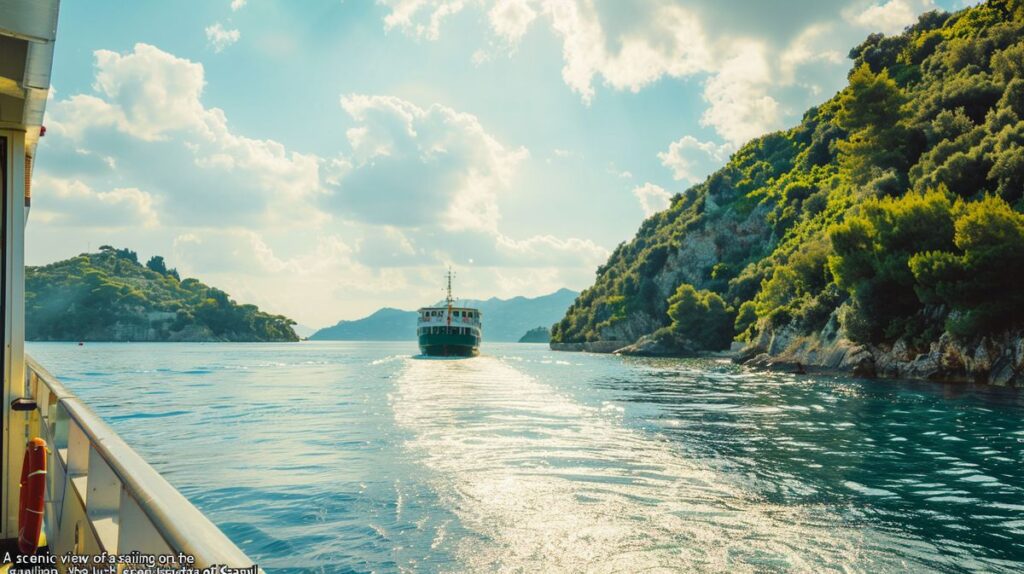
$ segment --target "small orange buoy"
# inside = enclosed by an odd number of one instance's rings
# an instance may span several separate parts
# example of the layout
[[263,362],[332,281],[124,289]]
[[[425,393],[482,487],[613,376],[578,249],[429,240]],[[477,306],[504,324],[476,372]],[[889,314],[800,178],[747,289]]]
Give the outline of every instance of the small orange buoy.
[[23,465],[20,486],[19,523],[19,536],[18,541],[20,553],[31,555],[37,553],[44,514],[44,500],[46,481],[46,442],[41,438],[30,439],[26,449]]

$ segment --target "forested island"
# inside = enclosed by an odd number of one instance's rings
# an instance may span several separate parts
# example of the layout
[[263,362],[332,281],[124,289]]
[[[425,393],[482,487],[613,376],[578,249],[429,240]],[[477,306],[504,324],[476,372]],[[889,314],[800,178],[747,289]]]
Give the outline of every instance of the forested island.
[[517,341],[520,343],[546,343],[550,342],[550,332],[547,327],[539,326],[528,331]]
[[756,364],[799,363],[872,375],[984,381],[999,385],[1024,381],[1024,288],[1024,158],[1024,1],[992,0],[956,13],[928,12],[899,36],[872,35],[850,52],[853,64],[847,87],[828,101],[806,112],[798,126],[758,138],[741,147],[724,167],[699,184],[674,197],[669,208],[646,219],[633,240],[620,245],[598,272],[596,283],[584,291],[552,330],[553,349],[673,355],[728,348],[734,339],[747,343],[741,359]]
[[96,253],[86,253],[69,259],[38,267],[26,267],[26,338],[30,340],[53,341],[234,341],[257,342],[299,340],[292,327],[296,323],[287,317],[265,313],[253,305],[236,303],[224,292],[192,278],[181,279],[176,269],[168,269],[162,256],[154,256],[143,266],[134,251],[104,246]]

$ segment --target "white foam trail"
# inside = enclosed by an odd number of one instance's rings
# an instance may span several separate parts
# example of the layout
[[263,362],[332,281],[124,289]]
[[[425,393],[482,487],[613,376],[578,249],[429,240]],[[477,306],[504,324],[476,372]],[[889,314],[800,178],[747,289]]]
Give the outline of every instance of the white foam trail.
[[408,449],[443,479],[436,486],[443,501],[476,536],[458,541],[455,550],[466,571],[548,572],[727,571],[907,571],[907,563],[886,558],[884,537],[880,533],[840,526],[838,518],[821,509],[774,506],[752,500],[721,474],[682,457],[671,445],[620,425],[606,413],[586,408],[493,357],[456,361],[408,360],[391,399],[398,423],[414,434]]

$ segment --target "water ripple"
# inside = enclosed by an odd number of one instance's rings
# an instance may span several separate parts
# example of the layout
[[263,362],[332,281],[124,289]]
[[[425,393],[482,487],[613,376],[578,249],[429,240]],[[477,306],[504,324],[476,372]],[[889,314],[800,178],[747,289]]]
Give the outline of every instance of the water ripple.
[[402,343],[75,345],[33,343],[28,349],[102,416],[161,473],[270,573],[543,571],[926,572],[1024,572],[1024,398],[1016,391],[967,386],[747,372],[720,360],[650,360],[552,352],[535,345],[488,345],[491,356],[455,361],[412,359],[413,349]]

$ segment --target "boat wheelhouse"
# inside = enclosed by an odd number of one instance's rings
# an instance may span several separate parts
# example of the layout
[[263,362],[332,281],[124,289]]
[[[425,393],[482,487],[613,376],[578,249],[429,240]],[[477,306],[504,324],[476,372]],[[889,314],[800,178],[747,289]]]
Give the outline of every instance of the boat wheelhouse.
[[478,355],[482,334],[482,319],[480,311],[476,308],[454,305],[451,288],[452,274],[450,269],[447,278],[447,294],[444,306],[425,307],[418,310],[417,337],[421,354],[429,356],[459,356],[470,357]]

